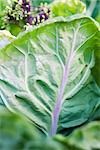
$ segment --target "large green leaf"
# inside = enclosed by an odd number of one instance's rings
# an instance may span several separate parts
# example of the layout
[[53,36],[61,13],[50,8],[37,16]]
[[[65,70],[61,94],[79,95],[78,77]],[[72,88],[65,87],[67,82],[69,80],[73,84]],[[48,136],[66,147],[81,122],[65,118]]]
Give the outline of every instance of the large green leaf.
[[[65,128],[68,128],[79,125],[87,121],[96,104],[100,99],[99,94],[95,93],[96,87],[89,87],[88,82],[91,83],[89,80],[92,68],[94,64],[93,54],[94,50],[94,42],[95,36],[98,32],[98,28],[95,22],[90,18],[82,16],[76,16],[65,19],[61,17],[62,18],[56,18],[45,23],[27,32],[20,36],[10,44],[0,51],[0,94],[2,99],[8,108],[12,111],[18,110],[29,118],[40,129],[46,134],[54,135],[55,133],[60,131]],[[87,95],[89,93],[90,97]]]

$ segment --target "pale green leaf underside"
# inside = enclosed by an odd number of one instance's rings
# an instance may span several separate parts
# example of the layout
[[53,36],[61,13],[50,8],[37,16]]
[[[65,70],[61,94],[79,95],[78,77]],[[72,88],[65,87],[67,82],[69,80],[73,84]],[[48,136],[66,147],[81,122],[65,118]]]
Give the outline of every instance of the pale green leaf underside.
[[[21,36],[20,35],[17,39],[0,51],[0,95],[2,99],[8,108],[12,111],[18,110],[28,117],[31,120],[44,132],[47,134],[51,129],[51,135],[53,131],[52,129],[58,122],[60,114],[61,117],[58,128],[62,127],[66,128],[68,125],[66,119],[70,112],[70,108],[67,104],[65,100],[70,99],[69,104],[72,98],[84,85],[87,81],[91,73],[90,69],[94,66],[93,52],[94,48],[93,42],[95,35],[98,31],[98,29],[94,21],[89,18],[85,17],[81,17],[75,18],[72,17],[68,19],[60,18],[47,22],[41,26],[37,27]],[[80,115],[78,120],[74,122],[75,117],[70,118],[69,123],[69,127],[77,125],[83,123],[87,118],[81,120],[82,115]],[[81,104],[80,94],[76,98],[76,102],[79,98]],[[76,104],[72,107],[77,107],[77,102]],[[58,115],[55,120],[55,114]],[[66,113],[65,108],[69,111]],[[70,120],[73,122],[70,125]],[[86,100],[87,104],[88,102],[87,98]],[[79,113],[81,114],[81,109]],[[77,113],[77,110],[74,111]],[[65,116],[64,118],[61,116]]]
[[0,30],[0,49],[4,47],[12,41],[15,37],[11,35],[9,31],[5,30]]

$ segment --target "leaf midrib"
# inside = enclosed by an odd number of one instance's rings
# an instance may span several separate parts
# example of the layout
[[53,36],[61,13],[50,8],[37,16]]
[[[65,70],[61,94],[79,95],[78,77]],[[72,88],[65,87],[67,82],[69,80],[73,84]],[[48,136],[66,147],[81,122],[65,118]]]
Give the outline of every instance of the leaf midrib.
[[51,136],[55,135],[57,131],[57,127],[60,113],[63,102],[63,96],[65,88],[65,86],[66,86],[68,82],[68,78],[70,70],[70,69],[74,55],[75,55],[75,49],[74,51],[76,44],[77,36],[80,26],[78,26],[76,30],[77,31],[74,31],[73,37],[72,44],[68,58],[66,61],[66,63],[63,70],[63,73],[60,87],[59,88],[57,99],[55,104],[54,109],[52,113],[52,118],[51,129],[50,134]]

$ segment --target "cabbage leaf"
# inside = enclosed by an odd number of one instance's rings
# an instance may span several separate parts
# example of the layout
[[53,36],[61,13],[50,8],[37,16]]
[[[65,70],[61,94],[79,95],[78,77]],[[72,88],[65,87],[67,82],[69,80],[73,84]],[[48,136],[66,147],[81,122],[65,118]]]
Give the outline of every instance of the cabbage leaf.
[[26,116],[43,132],[52,136],[66,128],[75,127],[84,123],[88,121],[91,117],[92,111],[95,117],[95,113],[98,108],[100,113],[100,93],[99,89],[91,75],[91,69],[95,65],[94,53],[96,46],[95,41],[98,31],[98,27],[95,21],[88,17],[81,15],[82,16],[78,15],[65,18],[61,17],[52,19],[44,23],[37,27],[35,27],[29,31],[27,31],[18,37],[8,45],[4,48],[0,50],[0,95],[3,101],[9,110],[13,112],[18,111]]

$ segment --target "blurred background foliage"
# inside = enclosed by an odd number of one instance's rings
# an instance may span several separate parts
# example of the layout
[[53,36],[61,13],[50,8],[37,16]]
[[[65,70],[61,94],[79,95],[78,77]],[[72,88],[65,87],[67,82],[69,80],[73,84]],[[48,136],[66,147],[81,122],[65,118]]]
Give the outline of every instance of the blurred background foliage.
[[87,13],[100,23],[100,0],[82,0],[86,5],[87,9]]
[[40,3],[45,3],[49,4],[55,0],[31,0],[33,6],[36,7],[40,5],[42,4]]
[[44,137],[44,135],[34,127],[32,123],[27,120],[27,119],[23,117],[18,114],[11,113],[3,108],[2,108],[0,112],[0,150],[43,150],[41,149],[48,150],[100,150],[100,121],[95,121],[75,130],[72,134],[66,137],[60,136],[62,135],[57,135],[54,137]]

